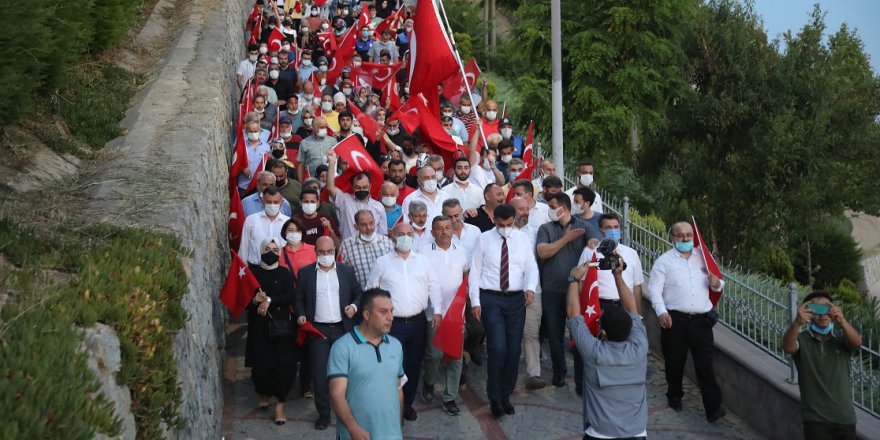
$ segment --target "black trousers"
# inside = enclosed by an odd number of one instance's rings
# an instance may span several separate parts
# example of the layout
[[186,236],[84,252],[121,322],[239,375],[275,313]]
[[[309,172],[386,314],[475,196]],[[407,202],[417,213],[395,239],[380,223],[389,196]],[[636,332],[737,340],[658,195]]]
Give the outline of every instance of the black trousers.
[[850,425],[816,422],[803,422],[804,440],[857,440],[856,425]]
[[404,409],[408,408],[413,405],[419,383],[422,361],[424,357],[428,323],[424,312],[405,320],[396,317],[392,324],[390,334],[400,341],[403,349],[403,367],[408,381],[403,387],[404,399]]
[[327,339],[310,339],[308,343],[309,351],[309,362],[313,384],[312,388],[314,396],[315,406],[320,417],[330,417],[329,381],[327,375],[327,365],[332,344],[345,334],[344,329],[341,323],[333,325],[318,323],[313,323],[314,327],[325,335]]
[[558,376],[564,376],[566,372],[565,349],[564,338],[565,332],[567,292],[556,292],[544,291],[541,296],[542,304],[542,316],[543,322],[546,326],[547,335],[551,358],[554,378]]
[[665,362],[665,374],[668,386],[667,398],[672,401],[680,401],[683,396],[682,383],[683,373],[689,350],[693,359],[698,385],[700,389],[704,408],[707,414],[717,411],[721,405],[721,391],[716,379],[713,366],[714,346],[714,338],[711,321],[706,314],[690,314],[669,310],[673,325],[668,329],[661,329],[661,346]]

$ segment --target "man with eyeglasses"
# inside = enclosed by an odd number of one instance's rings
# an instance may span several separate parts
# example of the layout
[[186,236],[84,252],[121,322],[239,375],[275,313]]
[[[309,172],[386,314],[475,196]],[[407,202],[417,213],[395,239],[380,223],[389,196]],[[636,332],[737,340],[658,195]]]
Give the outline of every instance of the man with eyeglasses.
[[678,412],[682,410],[682,378],[688,353],[691,352],[707,420],[714,423],[727,413],[721,406],[721,391],[716,379],[712,359],[715,354],[713,328],[718,316],[713,311],[713,305],[709,298],[709,289],[719,293],[723,288],[723,281],[707,271],[703,256],[694,247],[694,229],[688,222],[679,222],[672,225],[671,236],[674,247],[659,257],[653,265],[647,289],[653,307],[659,319],[661,328],[661,346],[665,363],[665,373],[668,386],[667,395],[669,407]]

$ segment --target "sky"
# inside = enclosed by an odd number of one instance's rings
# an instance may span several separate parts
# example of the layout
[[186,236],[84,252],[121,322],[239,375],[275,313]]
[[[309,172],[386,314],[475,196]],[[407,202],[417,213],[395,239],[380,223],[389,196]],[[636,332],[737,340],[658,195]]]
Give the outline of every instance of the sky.
[[795,33],[806,24],[815,3],[819,3],[822,10],[826,12],[826,36],[837,32],[844,21],[850,29],[855,29],[864,44],[865,50],[870,57],[870,63],[875,73],[880,71],[880,18],[880,0],[755,0],[755,8],[759,15],[763,17],[764,27],[771,41],[790,29]]

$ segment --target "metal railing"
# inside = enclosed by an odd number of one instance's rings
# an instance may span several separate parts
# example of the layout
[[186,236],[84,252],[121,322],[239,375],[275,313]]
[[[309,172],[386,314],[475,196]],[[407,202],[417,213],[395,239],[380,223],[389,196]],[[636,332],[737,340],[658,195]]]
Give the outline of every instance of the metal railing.
[[[782,336],[794,318],[798,307],[801,292],[796,284],[785,285],[782,281],[719,261],[726,285],[718,309],[720,323],[789,367],[790,372],[787,381],[793,384],[797,384],[797,372],[792,359],[782,351]],[[622,243],[638,251],[645,275],[649,276],[655,260],[672,247],[667,231],[659,230],[629,206],[629,198],[617,199],[608,192],[598,189],[604,211],[615,213],[621,217]],[[873,333],[862,334],[864,343],[851,360],[852,393],[854,404],[880,419],[880,353],[873,348]],[[567,188],[575,186],[576,177],[566,172],[562,179]]]

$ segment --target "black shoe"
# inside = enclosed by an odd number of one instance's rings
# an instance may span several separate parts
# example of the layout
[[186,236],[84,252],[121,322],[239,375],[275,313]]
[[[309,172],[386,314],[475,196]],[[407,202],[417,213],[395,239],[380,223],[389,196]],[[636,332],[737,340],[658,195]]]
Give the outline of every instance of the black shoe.
[[434,399],[435,395],[434,394],[434,385],[432,384],[423,383],[422,392],[421,390],[421,395],[423,399],[426,403],[431,403]]
[[502,417],[505,413],[504,409],[500,404],[492,402],[490,405],[492,415],[496,418],[498,418]]
[[553,378],[552,383],[555,387],[560,388],[565,386],[564,374],[560,375],[558,375],[554,374]]
[[474,350],[470,352],[470,356],[471,362],[477,366],[483,366],[483,358],[482,349],[479,347]]
[[455,416],[460,415],[461,411],[454,400],[453,401],[445,402],[443,404],[443,408],[446,413],[451,416]]
[[683,409],[681,400],[677,399],[668,399],[668,406],[672,409],[677,412],[681,412]]
[[576,384],[575,388],[575,392],[577,396],[582,396],[583,394],[582,386],[580,386]]
[[326,430],[328,427],[330,420],[329,416],[323,416],[319,417],[314,426],[316,430]]
[[417,420],[418,416],[417,412],[416,412],[412,406],[409,406],[404,412],[404,419],[408,421],[413,421]]
[[707,419],[708,421],[713,423],[724,417],[726,414],[726,412],[723,407],[719,407],[718,409],[712,412],[707,414]]
[[515,409],[512,404],[508,401],[504,401],[506,402],[502,402],[502,407],[506,415],[514,415],[515,413]]
[[546,386],[546,382],[539,377],[529,377],[526,381],[525,387],[529,390],[535,390],[543,388]]

